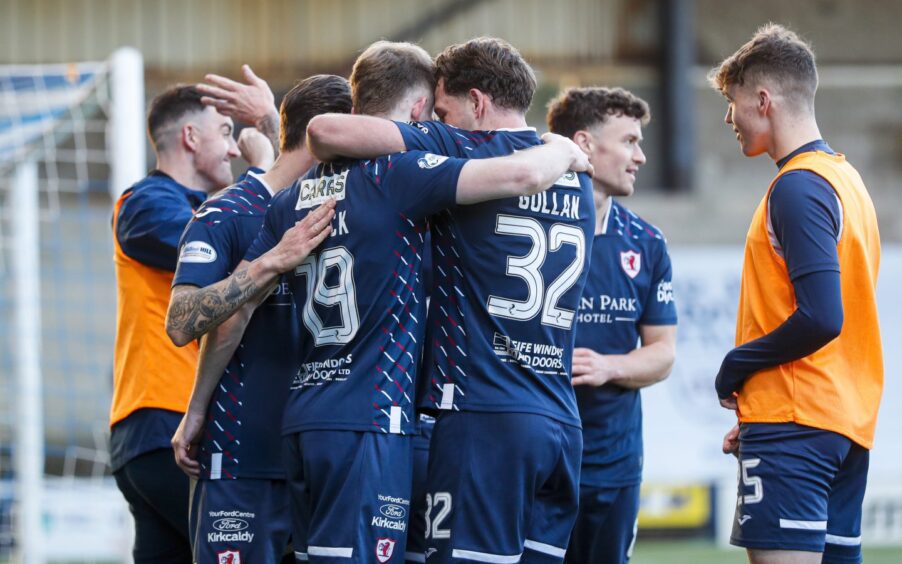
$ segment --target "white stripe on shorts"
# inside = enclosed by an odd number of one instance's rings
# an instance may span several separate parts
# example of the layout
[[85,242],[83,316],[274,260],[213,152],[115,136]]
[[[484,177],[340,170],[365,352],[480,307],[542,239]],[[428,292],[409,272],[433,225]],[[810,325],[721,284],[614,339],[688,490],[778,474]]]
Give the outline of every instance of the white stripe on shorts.
[[322,556],[346,558],[351,558],[353,555],[353,547],[325,547],[308,545],[308,554],[312,556]]
[[406,561],[412,562],[425,563],[426,561],[425,553],[405,552],[404,559]]
[[467,559],[479,562],[495,563],[502,564],[515,564],[519,562],[522,554],[510,555],[500,555],[467,550],[452,549],[452,558],[458,558]]
[[564,557],[566,553],[566,549],[560,548],[552,545],[539,542],[528,539],[526,539],[524,543],[524,547],[531,550],[560,558]]
[[309,557],[307,553],[303,552],[295,551],[294,553],[296,560],[305,561],[309,561]]
[[827,527],[827,521],[812,521],[796,520],[780,519],[779,522],[780,528],[789,529],[814,530],[821,530],[825,531]]
[[826,543],[843,546],[856,546],[861,545],[861,536],[854,537],[838,536],[839,535],[826,534]]

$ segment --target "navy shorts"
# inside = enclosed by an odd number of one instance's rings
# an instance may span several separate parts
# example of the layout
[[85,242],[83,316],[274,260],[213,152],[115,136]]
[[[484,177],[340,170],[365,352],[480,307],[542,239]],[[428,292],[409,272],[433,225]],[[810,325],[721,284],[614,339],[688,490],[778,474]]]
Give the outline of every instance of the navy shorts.
[[580,486],[579,512],[567,552],[566,561],[569,564],[602,563],[609,564],[626,564],[629,560],[635,540],[640,498],[640,484],[619,487],[600,487],[585,485]]
[[290,534],[290,521],[286,481],[282,480],[254,479],[243,479],[229,480],[203,480],[192,481],[190,517],[191,544],[195,564],[245,564],[257,562],[279,562],[288,547]]
[[285,437],[283,458],[287,468],[291,503],[293,541],[296,562],[333,563],[403,563],[410,507],[412,472],[412,437],[371,432],[318,430],[291,434]]
[[737,506],[731,539],[731,544],[753,549],[824,552],[823,562],[861,562],[861,518],[869,461],[869,451],[836,433],[791,423],[750,423],[741,425],[739,440],[739,481]]
[[436,562],[563,563],[571,530],[577,515],[582,438],[581,429],[541,415],[521,413],[443,412],[437,420],[431,445],[427,483],[426,561],[431,564]]
[[425,562],[425,555],[426,543],[425,539],[426,483],[429,453],[429,447],[435,420],[434,418],[424,414],[419,415],[419,435],[413,440],[413,476],[410,519],[405,557],[405,561],[413,563],[420,563]]

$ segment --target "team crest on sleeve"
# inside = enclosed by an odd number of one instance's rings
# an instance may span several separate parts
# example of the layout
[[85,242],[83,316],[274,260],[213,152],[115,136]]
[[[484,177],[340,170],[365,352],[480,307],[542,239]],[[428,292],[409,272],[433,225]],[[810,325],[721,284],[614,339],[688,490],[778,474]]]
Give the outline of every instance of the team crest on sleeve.
[[641,269],[641,254],[632,250],[620,253],[621,265],[625,273],[633,280],[639,273]]
[[236,550],[225,550],[227,551],[218,552],[217,555],[218,564],[241,564],[240,551]]
[[179,262],[190,263],[211,263],[215,261],[217,257],[216,250],[210,245],[201,241],[192,241],[185,244],[182,248],[179,258]]
[[558,186],[562,186],[574,188],[579,188],[581,187],[579,178],[576,172],[571,171],[567,171],[561,175],[558,180],[556,180],[554,184]]
[[378,561],[383,564],[387,562],[391,559],[397,541],[389,538],[377,538],[375,550]]
[[448,159],[448,156],[443,156],[427,153],[422,157],[421,157],[416,161],[421,169],[430,169],[434,168],[438,166]]

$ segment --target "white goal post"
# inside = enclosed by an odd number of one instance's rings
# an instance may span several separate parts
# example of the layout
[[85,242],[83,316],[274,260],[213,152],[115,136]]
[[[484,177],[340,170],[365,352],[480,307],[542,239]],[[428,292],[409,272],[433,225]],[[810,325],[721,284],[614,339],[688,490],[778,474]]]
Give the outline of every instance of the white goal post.
[[[111,558],[122,553],[111,554],[104,539],[92,539],[91,531],[83,531],[81,545],[54,548],[52,521],[58,516],[62,490],[71,501],[71,493],[85,489],[74,486],[77,465],[67,459],[86,448],[67,438],[92,434],[78,430],[105,422],[108,413],[100,407],[106,400],[92,402],[90,413],[84,416],[75,392],[83,383],[67,380],[77,372],[64,362],[81,362],[84,347],[67,336],[89,331],[81,324],[101,324],[76,311],[68,311],[65,331],[51,322],[62,315],[43,292],[67,285],[69,256],[80,253],[78,236],[86,253],[105,229],[109,238],[109,210],[112,198],[146,174],[143,61],[139,51],[122,47],[108,61],[64,64],[0,66],[0,281],[5,287],[0,308],[0,333],[9,354],[0,369],[4,374],[0,391],[6,398],[0,406],[0,479],[12,480],[11,517],[4,518],[11,541],[0,545],[0,561],[9,556],[17,562],[42,563],[48,559]],[[71,411],[81,419],[47,425],[47,406],[48,389],[45,385],[48,372],[54,375],[54,394],[60,404],[77,404]],[[54,458],[67,461],[53,465],[71,470],[72,487],[64,490],[45,481],[47,444],[53,444]],[[90,288],[99,276],[107,286],[111,283],[112,261],[110,252],[108,270],[76,273]],[[112,343],[103,342],[109,332],[105,326],[87,347],[102,350],[112,359]],[[69,502],[70,511],[91,511],[92,502],[87,498],[83,504]],[[116,305],[112,296],[106,314],[112,328]],[[47,342],[48,336],[61,333],[71,342]],[[94,444],[100,461],[107,457],[105,444]],[[110,377],[105,371],[88,368],[102,382]],[[102,479],[103,464],[93,477],[95,487]],[[71,221],[80,211],[88,211],[80,224]],[[44,366],[49,354],[54,369]],[[54,272],[46,272],[48,263],[54,266]],[[57,250],[49,258],[48,246]],[[96,225],[106,215],[106,225]]]

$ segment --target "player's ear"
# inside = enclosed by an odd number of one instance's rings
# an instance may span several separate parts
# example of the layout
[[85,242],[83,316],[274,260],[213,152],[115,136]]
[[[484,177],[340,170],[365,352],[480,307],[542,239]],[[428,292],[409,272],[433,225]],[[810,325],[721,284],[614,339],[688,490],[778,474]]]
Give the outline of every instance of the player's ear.
[[575,133],[572,139],[586,154],[591,154],[594,147],[594,139],[588,131],[580,130]]
[[477,120],[481,120],[485,115],[488,109],[488,104],[490,101],[487,95],[475,88],[471,88],[468,92],[468,101],[474,115]]
[[429,101],[429,96],[423,95],[416,100],[411,109],[410,116],[410,121],[423,121],[428,120],[431,116],[428,115],[424,116],[424,111]]
[[192,152],[196,152],[199,142],[199,132],[196,126],[191,123],[185,123],[180,130],[181,144]]
[[771,106],[772,99],[769,91],[765,88],[759,88],[757,92],[757,109],[761,116],[766,116]]

